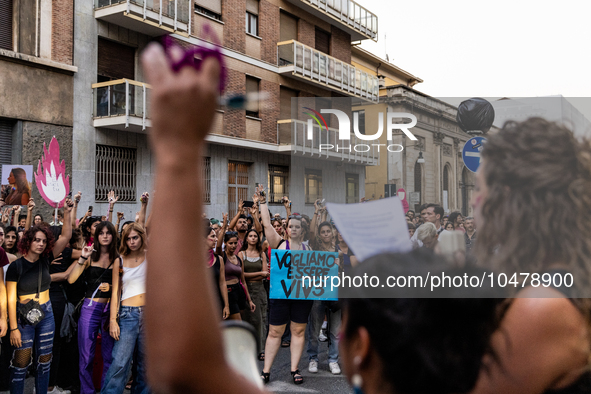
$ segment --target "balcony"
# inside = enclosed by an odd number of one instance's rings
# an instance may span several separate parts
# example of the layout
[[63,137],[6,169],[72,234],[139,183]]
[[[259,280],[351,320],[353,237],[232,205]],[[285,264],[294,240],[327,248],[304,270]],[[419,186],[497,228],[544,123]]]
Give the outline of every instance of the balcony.
[[187,36],[190,32],[190,20],[191,0],[94,0],[94,8],[95,18],[101,20],[117,25],[154,37],[171,33],[175,33]]
[[278,43],[278,56],[279,74],[291,76],[297,79],[316,84],[329,89],[351,96],[365,99],[372,102],[379,102],[379,87],[378,78],[360,70],[353,66],[294,40]]
[[286,0],[298,6],[310,13],[350,34],[352,42],[367,39],[378,40],[378,17],[354,1],[350,0]]
[[151,87],[147,84],[125,79],[92,84],[93,94],[93,126],[98,127],[140,133],[145,133],[147,128],[151,126],[151,123],[147,116],[148,99],[149,99],[148,91]]
[[[317,125],[313,125],[313,140],[307,139],[307,122],[291,119],[277,121],[277,134],[279,149],[280,152],[290,152],[294,155],[299,155],[306,156],[320,160],[341,161],[353,162],[362,165],[374,166],[378,164],[379,158],[379,152],[376,147],[371,145],[371,141],[363,141],[359,139],[352,133],[349,140],[340,140],[338,134],[338,130],[333,128],[321,128]],[[320,144],[331,145],[332,147],[323,146],[322,152],[320,149]],[[358,151],[355,150],[356,145]]]

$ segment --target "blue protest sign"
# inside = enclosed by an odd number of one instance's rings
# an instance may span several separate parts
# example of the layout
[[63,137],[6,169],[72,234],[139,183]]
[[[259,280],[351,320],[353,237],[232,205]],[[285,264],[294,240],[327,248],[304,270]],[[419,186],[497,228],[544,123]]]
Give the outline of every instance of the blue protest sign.
[[338,253],[333,252],[278,250],[271,250],[270,299],[333,300],[338,300],[338,288],[332,285],[332,277],[338,278],[339,269],[338,264]]
[[471,172],[476,172],[480,164],[480,155],[483,145],[486,141],[486,138],[480,136],[474,137],[468,140],[464,146],[462,153],[462,157],[465,165]]

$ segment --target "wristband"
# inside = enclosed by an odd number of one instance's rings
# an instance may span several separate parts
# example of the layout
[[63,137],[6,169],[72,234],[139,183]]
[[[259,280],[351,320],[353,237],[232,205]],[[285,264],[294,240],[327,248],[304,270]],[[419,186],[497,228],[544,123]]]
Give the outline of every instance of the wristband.
[[14,328],[16,329],[11,329],[10,332],[18,330],[18,328]]

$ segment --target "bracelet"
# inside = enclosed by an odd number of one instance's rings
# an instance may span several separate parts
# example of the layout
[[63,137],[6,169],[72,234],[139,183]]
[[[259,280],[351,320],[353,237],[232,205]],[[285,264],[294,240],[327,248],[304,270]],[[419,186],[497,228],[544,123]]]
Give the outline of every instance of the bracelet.
[[16,329],[11,329],[10,332],[18,330],[18,328],[14,328]]
[[109,213],[112,213],[113,211],[114,210],[109,210]]

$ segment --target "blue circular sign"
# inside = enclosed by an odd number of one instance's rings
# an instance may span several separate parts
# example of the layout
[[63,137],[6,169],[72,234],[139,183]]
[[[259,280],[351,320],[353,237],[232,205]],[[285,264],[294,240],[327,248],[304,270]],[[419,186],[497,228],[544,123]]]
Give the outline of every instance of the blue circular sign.
[[462,157],[465,165],[471,172],[476,172],[480,164],[481,158],[481,153],[483,145],[486,141],[486,138],[479,136],[478,137],[474,137],[468,140],[464,146],[462,153]]

